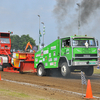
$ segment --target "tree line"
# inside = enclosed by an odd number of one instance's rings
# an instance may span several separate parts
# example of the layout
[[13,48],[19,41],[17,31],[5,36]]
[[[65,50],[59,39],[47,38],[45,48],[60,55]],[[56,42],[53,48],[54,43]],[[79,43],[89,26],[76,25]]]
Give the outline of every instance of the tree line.
[[[25,35],[22,35],[21,37],[17,35],[13,35],[9,36],[11,37],[11,50],[16,50],[14,51],[20,50],[25,51],[26,46],[28,42],[31,42],[29,43],[33,46],[31,47],[36,46],[35,40],[31,37],[30,38],[29,34]],[[29,46],[28,48],[30,48]]]

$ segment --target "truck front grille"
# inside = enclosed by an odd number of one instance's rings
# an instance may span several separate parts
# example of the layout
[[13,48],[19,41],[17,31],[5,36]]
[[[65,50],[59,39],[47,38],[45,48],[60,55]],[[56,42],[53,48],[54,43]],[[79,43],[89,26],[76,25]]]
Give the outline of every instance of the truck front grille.
[[76,58],[73,60],[93,60],[97,61],[99,59],[95,58]]
[[75,54],[75,57],[97,57],[97,54]]

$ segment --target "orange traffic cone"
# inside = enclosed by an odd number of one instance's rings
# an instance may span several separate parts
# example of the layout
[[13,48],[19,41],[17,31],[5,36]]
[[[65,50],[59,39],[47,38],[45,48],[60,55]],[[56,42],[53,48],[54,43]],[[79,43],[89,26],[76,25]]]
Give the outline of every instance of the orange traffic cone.
[[86,97],[84,98],[93,99],[92,91],[91,86],[90,79],[88,79],[87,89],[86,93]]
[[1,72],[0,74],[0,81],[1,79]]

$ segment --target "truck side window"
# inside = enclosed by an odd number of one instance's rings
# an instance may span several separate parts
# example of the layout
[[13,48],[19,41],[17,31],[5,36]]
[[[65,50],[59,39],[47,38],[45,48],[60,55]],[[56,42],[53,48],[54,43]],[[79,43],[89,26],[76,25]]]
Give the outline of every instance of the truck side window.
[[70,45],[70,39],[67,39],[65,42],[65,47],[69,47]]
[[67,47],[71,46],[70,45],[70,39],[65,39],[67,40],[63,40],[62,43],[62,48]]

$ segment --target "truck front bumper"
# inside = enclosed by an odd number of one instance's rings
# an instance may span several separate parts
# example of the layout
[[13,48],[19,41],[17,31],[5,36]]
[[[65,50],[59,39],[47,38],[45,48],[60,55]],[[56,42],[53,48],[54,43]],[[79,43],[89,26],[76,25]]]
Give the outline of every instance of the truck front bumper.
[[77,61],[76,62],[72,62],[73,67],[74,66],[87,65],[94,65],[92,66],[97,65],[98,65],[98,61],[79,61],[81,62]]

